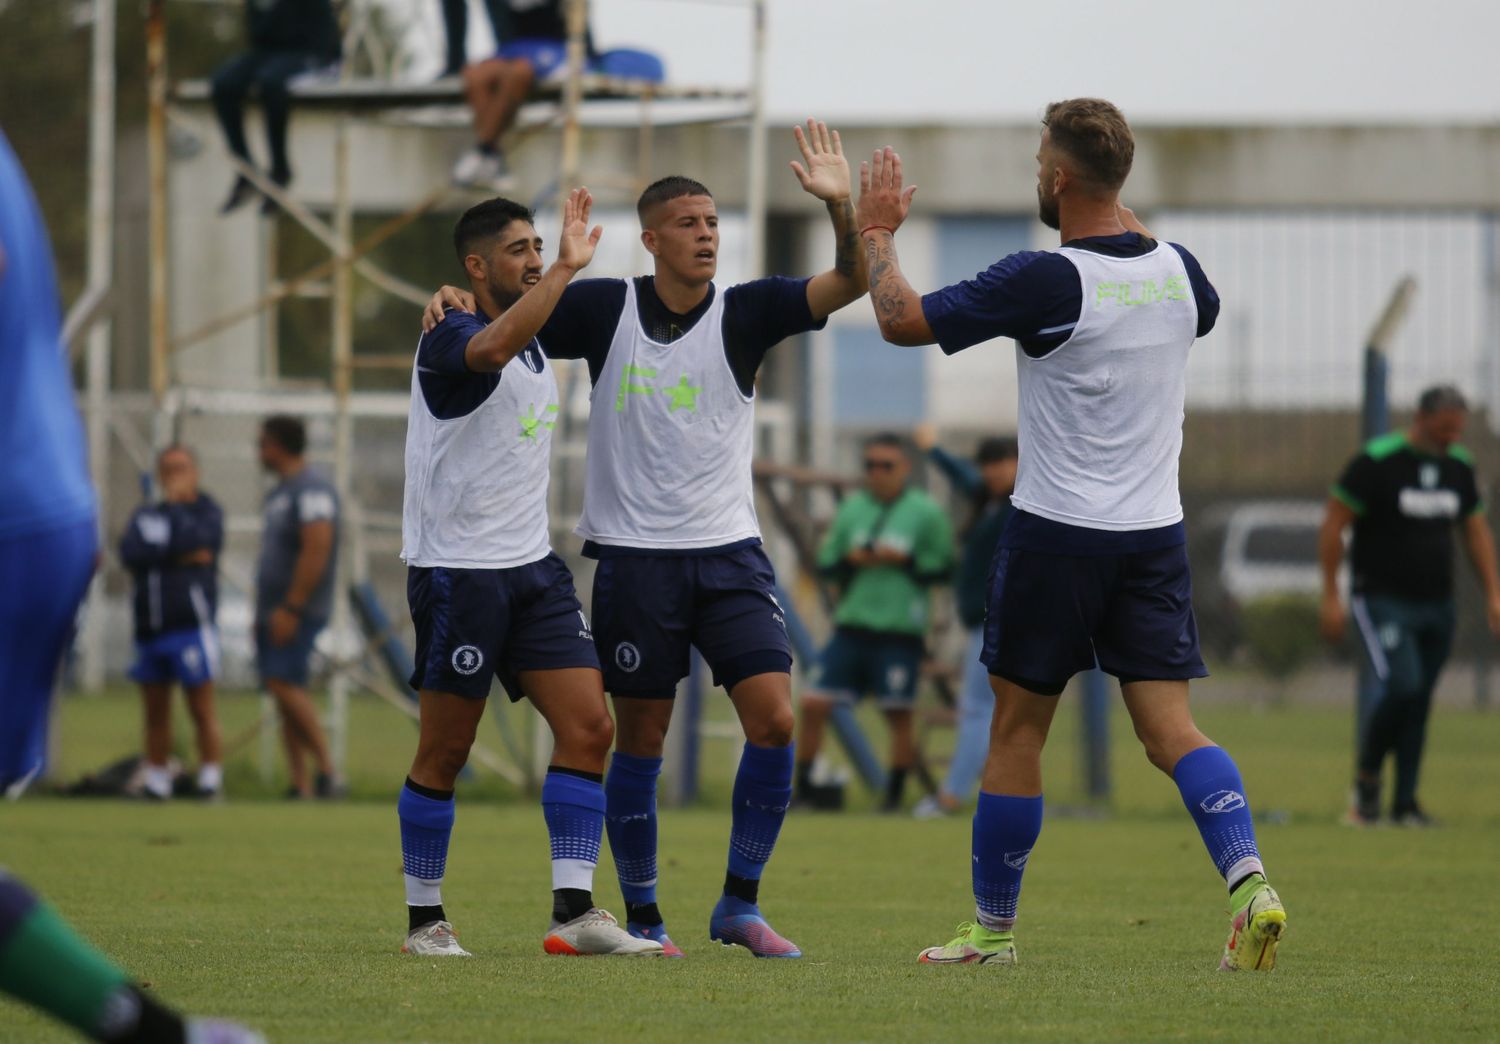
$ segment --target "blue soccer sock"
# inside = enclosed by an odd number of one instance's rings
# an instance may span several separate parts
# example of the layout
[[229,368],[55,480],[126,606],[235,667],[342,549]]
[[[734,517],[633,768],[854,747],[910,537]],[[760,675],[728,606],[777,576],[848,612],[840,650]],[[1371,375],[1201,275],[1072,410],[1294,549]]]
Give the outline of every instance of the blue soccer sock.
[[656,789],[663,759],[640,757],[616,751],[613,755],[604,788],[606,800],[606,827],[623,897],[629,909],[638,906],[655,906],[657,878],[657,834]]
[[1265,874],[1257,848],[1253,822],[1239,771],[1228,754],[1221,747],[1209,746],[1192,751],[1180,759],[1171,772],[1186,807],[1194,819],[1204,843],[1219,873],[1224,876],[1231,890],[1251,873]]
[[747,742],[744,746],[733,790],[732,823],[725,894],[730,894],[752,904],[758,900],[758,882],[773,851],[791,799],[795,749],[791,745],[776,748],[755,746]]
[[441,885],[445,873],[447,852],[455,817],[455,804],[452,791],[442,791],[420,786],[408,778],[398,800],[406,896],[412,928],[446,918],[442,910]]
[[1042,826],[1044,802],[1042,796],[1022,797],[993,794],[980,791],[972,829],[972,882],[978,922],[991,931],[1010,932],[1015,923],[1023,873]]
[[555,920],[564,923],[584,914],[593,906],[592,895],[593,876],[597,865],[604,822],[606,802],[601,775],[551,766],[543,782],[541,801],[550,841]]

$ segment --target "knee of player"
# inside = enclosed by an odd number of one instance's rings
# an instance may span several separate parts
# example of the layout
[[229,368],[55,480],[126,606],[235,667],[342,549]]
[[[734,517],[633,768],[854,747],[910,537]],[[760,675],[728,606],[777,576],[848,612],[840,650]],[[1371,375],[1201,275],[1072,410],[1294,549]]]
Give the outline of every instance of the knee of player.
[[417,768],[423,777],[440,780],[444,788],[450,788],[467,763],[469,752],[468,744],[456,740],[428,746],[418,752]]
[[615,736],[615,724],[605,708],[601,706],[596,713],[570,723],[568,731],[572,744],[578,748],[580,753],[601,759],[605,756],[613,744]]
[[746,739],[755,746],[775,748],[786,747],[792,743],[795,726],[795,721],[791,708],[787,706],[778,708],[760,720],[746,725]]

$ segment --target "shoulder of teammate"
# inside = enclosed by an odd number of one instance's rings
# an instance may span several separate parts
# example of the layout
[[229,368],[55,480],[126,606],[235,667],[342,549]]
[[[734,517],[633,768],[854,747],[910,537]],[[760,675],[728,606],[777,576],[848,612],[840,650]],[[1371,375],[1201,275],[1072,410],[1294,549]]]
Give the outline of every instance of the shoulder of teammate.
[[468,342],[488,325],[480,315],[450,308],[439,323],[421,336],[417,350],[417,367],[423,373],[461,376],[473,374],[466,364],[465,355]]
[[591,376],[597,377],[596,366],[602,366],[624,309],[627,285],[625,279],[591,278],[572,282],[565,289],[537,338],[545,354],[556,359],[587,359],[590,364]]
[[1030,354],[1040,354],[1068,339],[1082,309],[1082,284],[1077,268],[1062,255],[1052,251],[1020,251],[1006,256],[975,276],[922,296],[922,311],[942,350],[949,355],[996,337],[1014,337]]
[[773,276],[734,285],[724,291],[724,309],[722,328],[726,356],[742,391],[751,395],[756,374],[767,353],[786,338],[824,328],[828,320],[814,318],[807,297],[807,286],[811,279]]
[[1404,437],[1398,432],[1369,441],[1361,451],[1351,458],[1330,490],[1332,496],[1342,502],[1359,517],[1366,514],[1372,501],[1378,494],[1381,481],[1382,461],[1387,460],[1405,444]]
[[1178,253],[1185,267],[1198,311],[1198,321],[1196,336],[1201,338],[1213,329],[1220,311],[1220,300],[1216,290],[1208,279],[1197,259],[1182,245],[1175,243],[1168,243]]
[[336,491],[332,483],[320,474],[309,474],[295,494],[293,500],[299,526],[320,521],[336,521],[338,516],[338,504]]

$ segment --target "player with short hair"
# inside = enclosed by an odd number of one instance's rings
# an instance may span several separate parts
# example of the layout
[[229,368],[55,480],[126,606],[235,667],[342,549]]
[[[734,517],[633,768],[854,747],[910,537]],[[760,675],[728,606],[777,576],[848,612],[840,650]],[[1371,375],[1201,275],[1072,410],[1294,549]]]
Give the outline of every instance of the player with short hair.
[[455,248],[476,299],[475,312],[454,311],[421,337],[414,362],[406,452],[402,558],[408,565],[408,598],[417,638],[413,686],[421,693],[418,749],[398,802],[409,922],[404,952],[425,956],[465,956],[442,905],[441,886],[454,818],[454,786],[474,741],[493,677],[499,677],[513,701],[528,697],[551,729],[555,746],[540,797],[551,842],[553,889],[552,924],[542,943],[546,953],[573,955],[660,955],[660,943],[632,937],[592,901],[592,885],[604,823],[603,770],[614,731],[604,696],[594,642],[565,563],[551,550],[547,508],[549,452],[559,406],[556,380],[534,338],[571,279],[590,262],[602,230],[587,228],[592,197],[576,188],[565,202],[557,261],[545,268],[531,210],[507,199],[492,199],[467,210],[454,229]]
[[906,777],[916,758],[913,712],[930,616],[930,588],[948,579],[952,564],[952,529],[945,512],[930,495],[907,484],[912,466],[902,438],[894,433],[881,433],[866,439],[863,454],[865,487],[843,498],[818,553],[819,570],[840,588],[833,636],[825,646],[801,699],[801,728],[797,756],[798,801],[816,808],[817,800],[812,773],[826,723],[836,703],[873,695],[890,727],[890,756],[883,812],[899,810]]
[[[275,699],[281,718],[293,798],[338,796],[339,786],[325,734],[309,694],[310,660],[318,634],[325,628],[332,613],[337,559],[339,503],[333,482],[306,463],[307,434],[304,423],[297,417],[273,414],[262,422],[258,443],[261,465],[279,480],[264,498],[261,548],[256,571],[255,638],[258,671],[262,684]],[[315,780],[309,780],[305,758],[310,753],[318,768]]]
[[223,545],[223,512],[217,502],[199,490],[197,460],[189,447],[172,444],[158,454],[157,474],[161,500],[135,510],[120,537],[120,558],[132,572],[134,617],[137,659],[129,675],[141,685],[145,710],[145,757],[142,791],[150,799],[170,799],[175,784],[168,763],[172,745],[171,690],[174,682],[181,685],[197,732],[199,764],[194,787],[195,796],[207,799],[218,797],[222,785],[221,738],[214,703],[214,681],[220,664],[216,623],[218,557]]
[[[577,531],[599,564],[593,587],[595,630],[618,723],[616,748],[606,785],[608,832],[633,935],[660,941],[669,955],[681,954],[667,933],[657,902],[656,786],[677,683],[688,674],[690,647],[697,646],[733,703],[746,737],[734,788],[730,849],[724,892],[709,921],[711,939],[746,946],[758,957],[798,957],[802,951],[773,931],[758,909],[758,885],[786,815],[793,770],[790,648],[754,509],[752,482],[754,378],[767,351],[787,337],[822,327],[828,315],[863,295],[848,169],[837,133],[814,120],[795,132],[803,160],[791,164],[805,191],[826,203],[838,243],[834,268],[809,279],[763,278],[721,290],[714,284],[719,244],[718,212],[708,188],[688,177],[672,176],[649,185],[638,201],[642,243],[654,259],[654,274],[629,280],[586,280],[570,287],[538,337],[548,355],[586,359],[595,394],[589,422],[584,509]],[[464,305],[462,295],[443,287],[428,308],[428,323],[447,301]]]
[[[39,209],[6,136],[0,131],[0,345],[0,470],[6,495],[0,502],[0,796],[17,798],[44,767],[47,725],[57,674],[97,558],[96,504],[87,466],[84,435],[69,374],[51,252]],[[78,936],[57,911],[0,868],[0,991],[57,1019],[91,1039],[116,1044],[153,1044],[164,1041],[264,1044],[260,1035],[237,1025],[186,1018],[152,998],[131,976]]]
[[1451,648],[1456,623],[1453,583],[1453,530],[1461,527],[1466,550],[1485,594],[1487,624],[1493,634],[1500,635],[1500,585],[1495,550],[1471,455],[1459,442],[1468,419],[1468,402],[1456,387],[1442,384],[1423,391],[1410,428],[1373,439],[1350,461],[1331,492],[1320,533],[1319,554],[1323,585],[1320,625],[1324,637],[1334,642],[1343,636],[1347,619],[1337,582],[1346,530],[1353,528],[1350,558],[1353,575],[1351,606],[1375,695],[1361,721],[1353,806],[1348,817],[1352,825],[1373,825],[1380,820],[1381,772],[1386,756],[1393,754],[1396,774],[1390,818],[1401,825],[1426,826],[1433,822],[1417,801],[1417,786],[1433,692]]
[[899,346],[938,343],[948,355],[999,335],[1017,339],[1020,464],[1012,508],[993,566],[983,655],[996,693],[990,748],[973,829],[972,873],[978,924],[966,923],[953,941],[921,952],[927,963],[1015,963],[1014,926],[1021,879],[1042,825],[1041,753],[1062,689],[1073,674],[1096,665],[1119,678],[1127,710],[1151,763],[1172,777],[1230,894],[1232,924],[1220,968],[1271,970],[1287,914],[1266,881],[1241,777],[1231,757],[1198,730],[1189,711],[1189,679],[1206,676],[1194,621],[1178,474],[1188,355],[1193,341],[1211,331],[1219,300],[1194,257],[1178,245],[1156,241],[1118,199],[1135,154],[1133,135],[1121,112],[1106,100],[1079,98],[1048,105],[1037,156],[1039,217],[1063,240],[1059,251],[1013,253],[972,279],[920,297],[901,272],[894,242],[916,187],[903,185],[900,157],[887,147],[862,167],[859,215],[873,306],[884,339]]

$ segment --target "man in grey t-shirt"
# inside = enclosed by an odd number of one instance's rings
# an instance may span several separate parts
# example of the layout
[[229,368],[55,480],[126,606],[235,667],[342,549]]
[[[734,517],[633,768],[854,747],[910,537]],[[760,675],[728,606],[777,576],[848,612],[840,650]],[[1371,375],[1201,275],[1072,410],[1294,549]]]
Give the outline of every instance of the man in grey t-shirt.
[[[332,611],[339,506],[335,490],[327,479],[308,468],[305,461],[306,431],[298,418],[280,415],[265,419],[258,438],[261,465],[281,479],[265,498],[261,552],[257,566],[255,630],[258,668],[263,685],[275,698],[281,713],[293,797],[332,796],[336,788],[328,746],[315,709],[307,693],[309,659],[317,635],[325,626]],[[305,755],[310,752],[317,764],[316,785],[309,782]]]

